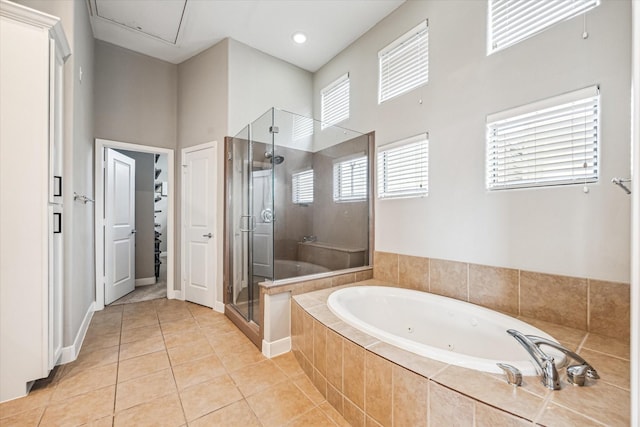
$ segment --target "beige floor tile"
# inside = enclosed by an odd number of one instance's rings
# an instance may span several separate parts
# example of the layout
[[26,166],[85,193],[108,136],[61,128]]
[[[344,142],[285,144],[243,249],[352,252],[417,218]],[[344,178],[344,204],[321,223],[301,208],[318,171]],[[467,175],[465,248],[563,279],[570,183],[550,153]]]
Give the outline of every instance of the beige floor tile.
[[215,411],[208,414],[189,423],[189,427],[209,427],[213,426],[220,427],[261,427],[262,425],[244,399]]
[[272,359],[285,374],[289,377],[296,377],[304,373],[292,352],[289,352],[282,355],[276,357]]
[[40,407],[42,408],[37,408],[8,417],[0,420],[0,425],[4,427],[37,427],[41,419],[45,409],[44,407]]
[[84,394],[91,391],[115,384],[118,370],[118,363],[109,364],[109,365],[81,370],[77,370],[65,376],[56,387],[52,399],[54,401],[58,401],[65,400],[73,396]]
[[86,337],[82,344],[82,351],[93,351],[98,349],[102,349],[110,347],[117,346],[120,344],[120,332],[114,333],[100,336],[94,335],[90,337]]
[[119,365],[118,376],[118,382],[121,383],[136,378],[148,375],[155,372],[170,368],[170,364],[166,350],[162,350],[157,352],[151,353],[121,361]]
[[88,351],[83,348],[75,361],[66,365],[65,375],[75,370],[92,368],[118,362],[118,355],[120,347],[119,345],[115,345],[115,346]]
[[305,375],[297,377],[293,379],[293,383],[315,404],[317,405],[321,403],[326,400],[322,394],[309,378]]
[[181,320],[191,320],[194,318],[186,307],[181,307],[183,308],[168,310],[158,310],[158,317],[161,323],[168,323],[175,322]]
[[188,345],[185,345],[168,349],[168,351],[172,366],[177,366],[181,364],[205,357],[215,353],[206,339],[202,338],[193,342]]
[[118,412],[169,394],[178,392],[170,368],[159,372],[118,384],[117,388],[116,407],[115,405],[116,412]]
[[216,333],[221,333],[238,332],[239,330],[230,320],[226,318],[207,316],[197,316],[196,320],[202,329],[208,329]]
[[187,387],[213,379],[226,373],[226,371],[220,359],[214,354],[211,354],[202,358],[193,360],[177,366],[173,366],[173,372],[179,391]]
[[196,328],[190,328],[184,331],[171,334],[165,334],[164,336],[165,344],[167,348],[171,348],[181,346],[189,345],[193,342],[203,339],[206,339],[205,335],[201,332],[199,328],[195,327]]
[[158,316],[155,312],[151,311],[139,313],[124,313],[122,324],[122,330],[133,329],[138,328],[146,326],[150,326],[158,324]]
[[115,386],[109,386],[54,404],[48,406],[45,411],[41,421],[40,426],[53,426],[80,425],[85,424],[91,421],[100,419],[111,414],[113,409],[115,394]]
[[327,416],[337,425],[341,427],[349,427],[350,425],[338,411],[332,406],[328,402],[324,402],[317,406],[325,413],[326,417]]
[[230,374],[235,383],[245,397],[252,395],[274,385],[287,380],[287,377],[273,361],[269,360],[266,360],[250,365],[233,372]]
[[123,304],[123,313],[139,312],[138,313],[142,312],[151,311],[156,312],[156,307],[154,301],[150,300],[151,301],[144,301],[135,303]]
[[237,348],[249,348],[246,346],[251,346],[255,347],[251,341],[240,331],[236,330],[228,333],[218,333],[220,332],[206,334],[208,339],[212,346],[218,354],[226,354],[233,351]]
[[170,335],[177,334],[183,334],[188,333],[194,331],[199,331],[199,326],[193,317],[189,317],[176,320],[161,322],[161,326],[162,332],[165,337]]
[[266,360],[266,357],[254,346],[251,348],[243,349],[243,352],[234,353],[230,353],[219,355],[226,369],[231,372],[261,361]]
[[189,387],[180,392],[181,399],[185,414],[188,421],[192,421],[216,410],[242,399],[242,395],[231,379],[228,375],[223,375],[212,380]]
[[113,417],[114,416],[111,415],[104,417],[90,422],[82,425],[82,427],[112,427],[113,425]]
[[313,408],[314,405],[304,393],[291,382],[287,381],[267,389],[248,398],[247,401],[260,421],[265,427],[280,426],[284,425]]
[[325,415],[323,411],[316,407],[310,411],[295,419],[288,424],[287,423],[287,427],[335,427],[336,425],[330,418]]
[[186,422],[183,412],[180,400],[177,394],[171,394],[164,397],[142,404],[133,407],[120,412],[116,413],[114,420],[114,427],[127,427],[132,426],[141,427],[145,426],[154,427],[177,427],[182,425]]
[[135,341],[139,341],[144,339],[148,339],[162,336],[161,330],[159,324],[153,324],[155,325],[146,326],[138,328],[123,330],[121,336],[121,344],[130,343]]
[[212,308],[193,303],[187,303],[186,307],[194,317],[198,315],[220,314],[221,313],[216,313]]
[[27,396],[5,402],[0,404],[0,419],[4,419],[30,410],[47,406],[50,401],[55,389],[53,388],[46,388],[33,391],[30,392]]
[[147,354],[163,350],[165,350],[165,346],[163,338],[160,336],[155,336],[148,338],[120,345],[120,361]]

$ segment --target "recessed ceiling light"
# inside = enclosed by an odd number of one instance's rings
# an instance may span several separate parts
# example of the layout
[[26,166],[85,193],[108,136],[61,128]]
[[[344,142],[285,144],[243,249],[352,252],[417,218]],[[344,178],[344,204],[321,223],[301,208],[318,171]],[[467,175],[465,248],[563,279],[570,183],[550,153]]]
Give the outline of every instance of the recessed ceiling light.
[[303,44],[306,42],[307,38],[305,34],[301,32],[295,32],[292,37],[295,43],[299,44]]

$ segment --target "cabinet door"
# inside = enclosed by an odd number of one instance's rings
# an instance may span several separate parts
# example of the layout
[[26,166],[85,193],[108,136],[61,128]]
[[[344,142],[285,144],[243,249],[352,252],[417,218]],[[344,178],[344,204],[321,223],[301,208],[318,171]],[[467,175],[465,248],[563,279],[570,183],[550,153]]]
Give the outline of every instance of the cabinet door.
[[51,80],[49,98],[49,167],[49,203],[63,204],[62,194],[63,154],[63,86],[64,82],[63,75],[63,71],[64,61],[60,54],[60,49],[56,49],[56,42],[50,39],[50,78]]
[[48,207],[49,221],[49,293],[48,297],[49,309],[49,334],[48,369],[52,370],[62,353],[63,329],[63,303],[62,299],[63,291],[63,239],[62,220],[63,210],[60,205],[51,205]]

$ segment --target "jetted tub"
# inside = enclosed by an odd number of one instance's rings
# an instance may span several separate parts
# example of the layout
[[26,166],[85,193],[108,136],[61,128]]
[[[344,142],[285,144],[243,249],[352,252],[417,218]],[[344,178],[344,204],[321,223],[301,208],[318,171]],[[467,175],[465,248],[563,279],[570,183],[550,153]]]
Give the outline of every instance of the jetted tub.
[[[553,337],[526,323],[495,311],[472,304],[450,298],[428,293],[400,288],[377,286],[356,286],[338,290],[332,293],[327,300],[328,307],[337,317],[354,327],[380,340],[414,353],[446,363],[481,371],[496,373],[503,373],[496,363],[505,363],[517,367],[525,377],[536,375],[536,368],[525,349],[505,331],[515,329],[527,335],[535,335],[556,341]],[[565,361],[564,354],[544,345],[543,351],[554,358],[559,368]]]
[[290,260],[276,259],[274,262],[274,271],[276,280],[322,273],[332,271],[325,267],[307,262]]

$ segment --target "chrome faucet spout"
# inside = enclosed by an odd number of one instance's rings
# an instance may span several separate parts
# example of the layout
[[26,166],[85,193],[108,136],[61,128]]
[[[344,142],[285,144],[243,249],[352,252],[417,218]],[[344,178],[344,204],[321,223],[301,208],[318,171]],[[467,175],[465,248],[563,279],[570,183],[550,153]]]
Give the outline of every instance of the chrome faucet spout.
[[541,381],[544,386],[550,389],[555,390],[560,389],[560,384],[558,372],[554,362],[554,358],[548,355],[541,350],[538,345],[527,336],[514,329],[510,329],[506,331],[517,340],[525,349],[535,363],[536,368],[541,375]]
[[600,378],[596,370],[583,358],[576,353],[568,349],[560,344],[542,337],[530,335],[526,337],[528,337],[532,342],[538,346],[542,345],[546,345],[562,352],[569,357],[578,362],[579,366],[583,366],[586,367],[586,374],[589,378],[596,379]]

